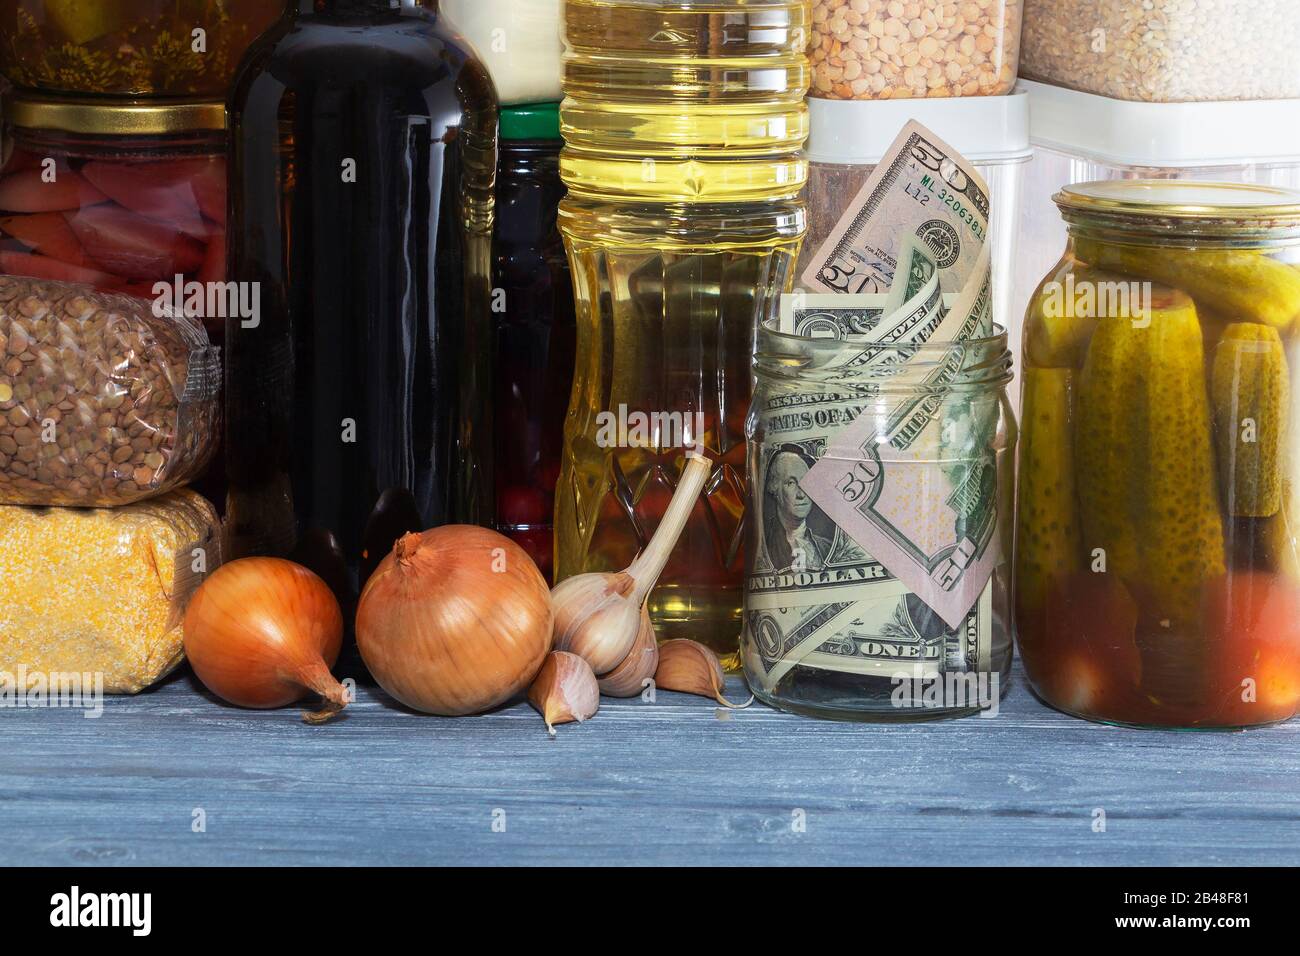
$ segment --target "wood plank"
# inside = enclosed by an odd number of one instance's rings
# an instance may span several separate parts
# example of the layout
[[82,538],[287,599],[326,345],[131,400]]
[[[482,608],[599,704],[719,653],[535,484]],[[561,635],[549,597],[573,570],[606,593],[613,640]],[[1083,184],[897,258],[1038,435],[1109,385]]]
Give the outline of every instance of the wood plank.
[[[1084,723],[1045,709],[1017,680],[997,718],[889,726],[822,722],[783,714],[758,705],[720,720],[710,701],[662,692],[654,703],[606,700],[594,721],[560,727],[554,741],[526,703],[475,718],[445,719],[413,715],[366,686],[345,717],[323,727],[304,726],[293,711],[249,712],[221,705],[183,675],[140,697],[111,699],[99,720],[64,710],[0,710],[4,739],[0,762],[0,862],[7,864],[424,864],[428,863],[919,864],[1299,864],[1300,852],[1300,722],[1240,733],[1141,732]],[[206,811],[207,832],[192,833],[193,813]],[[1096,809],[1105,811],[1106,832],[1093,832]],[[493,832],[495,811],[504,811],[505,832]],[[797,810],[807,819],[803,833],[791,826]]]

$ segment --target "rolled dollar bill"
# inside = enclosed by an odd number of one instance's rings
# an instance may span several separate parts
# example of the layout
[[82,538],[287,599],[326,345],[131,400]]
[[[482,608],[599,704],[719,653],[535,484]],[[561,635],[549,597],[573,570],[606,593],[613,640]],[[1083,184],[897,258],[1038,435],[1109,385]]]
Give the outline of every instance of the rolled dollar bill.
[[934,253],[943,291],[961,291],[975,273],[980,250],[987,244],[990,209],[988,185],[973,165],[916,120],[906,125],[799,278],[809,290],[832,293],[887,293],[894,281],[906,239],[913,236]]

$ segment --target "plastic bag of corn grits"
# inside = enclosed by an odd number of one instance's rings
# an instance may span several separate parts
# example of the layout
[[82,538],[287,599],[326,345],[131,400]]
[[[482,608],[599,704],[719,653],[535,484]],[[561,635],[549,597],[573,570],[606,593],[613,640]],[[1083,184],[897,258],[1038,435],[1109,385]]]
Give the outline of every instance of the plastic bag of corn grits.
[[221,563],[219,521],[211,504],[193,491],[182,489],[155,499],[111,509],[34,508],[0,505],[0,677],[11,684],[20,672],[29,676],[63,674],[102,675],[104,692],[133,693],[146,688],[173,670],[183,658],[182,623],[186,604],[205,574]]

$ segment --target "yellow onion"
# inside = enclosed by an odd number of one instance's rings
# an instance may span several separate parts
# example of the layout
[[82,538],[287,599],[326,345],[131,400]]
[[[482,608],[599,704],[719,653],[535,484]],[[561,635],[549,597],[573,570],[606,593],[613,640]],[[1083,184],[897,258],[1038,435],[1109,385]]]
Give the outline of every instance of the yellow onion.
[[343,625],[339,604],[324,581],[308,569],[287,560],[267,557],[251,557],[230,562],[216,569],[192,596],[183,623],[185,653],[199,680],[213,693],[230,703],[249,708],[275,708],[293,703],[313,692],[325,698],[325,709],[308,719],[326,719],[348,703],[344,687],[329,673],[340,653]]
[[363,660],[380,686],[398,701],[417,711],[452,716],[481,712],[508,701],[530,685],[552,645],[553,618],[547,584],[531,559],[516,543],[496,532],[475,526],[453,525],[404,535],[370,577],[359,600],[356,624],[357,643]]

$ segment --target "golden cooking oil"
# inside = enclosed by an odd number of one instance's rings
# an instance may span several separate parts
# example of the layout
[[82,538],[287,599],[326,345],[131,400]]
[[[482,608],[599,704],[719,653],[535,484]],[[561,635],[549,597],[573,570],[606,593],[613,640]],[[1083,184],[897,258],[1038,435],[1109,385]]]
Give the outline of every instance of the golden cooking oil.
[[704,641],[734,666],[740,627],[745,526],[745,421],[751,388],[750,362],[758,323],[776,312],[780,293],[789,290],[806,223],[800,193],[808,171],[800,149],[806,136],[808,3],[799,0],[566,0],[562,175],[570,191],[559,212],[572,268],[578,324],[576,366],[556,508],[556,580],[581,572],[626,568],[652,536],[683,467],[686,445],[698,442],[714,462],[713,472],[648,604],[660,638],[687,637]]
[[756,201],[795,197],[803,186],[808,169],[800,151],[809,131],[805,96],[810,76],[805,50],[810,16],[807,0],[565,0],[564,100],[560,117],[566,146],[562,159],[562,174],[571,191],[590,197],[690,202]]

